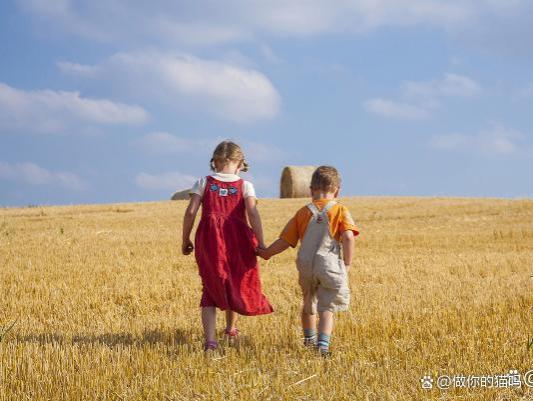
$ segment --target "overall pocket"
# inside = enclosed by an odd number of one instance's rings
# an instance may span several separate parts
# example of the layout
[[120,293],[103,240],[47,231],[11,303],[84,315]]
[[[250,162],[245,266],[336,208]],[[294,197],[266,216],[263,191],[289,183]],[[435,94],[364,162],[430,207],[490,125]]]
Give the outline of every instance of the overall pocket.
[[326,254],[317,254],[315,257],[315,261],[314,265],[316,274],[320,282],[324,287],[332,289],[339,289],[344,285],[346,278],[346,273],[341,259],[333,253],[328,253]]

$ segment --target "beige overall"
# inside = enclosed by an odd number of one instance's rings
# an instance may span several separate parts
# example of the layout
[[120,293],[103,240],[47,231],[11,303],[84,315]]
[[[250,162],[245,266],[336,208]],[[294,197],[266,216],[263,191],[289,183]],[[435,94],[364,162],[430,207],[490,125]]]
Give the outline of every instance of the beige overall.
[[339,242],[331,236],[327,212],[335,205],[336,201],[330,201],[321,212],[312,202],[307,206],[312,213],[312,217],[307,226],[297,257],[297,266],[299,274],[299,283],[302,289],[304,300],[304,312],[310,314],[318,312],[329,311],[333,312],[347,310],[349,303],[350,294],[348,286],[347,273],[341,254]]

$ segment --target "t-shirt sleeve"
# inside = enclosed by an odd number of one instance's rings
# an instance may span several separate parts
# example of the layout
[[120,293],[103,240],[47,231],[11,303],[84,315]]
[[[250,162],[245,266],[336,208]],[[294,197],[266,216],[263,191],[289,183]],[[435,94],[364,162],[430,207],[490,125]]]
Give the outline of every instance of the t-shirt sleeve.
[[243,194],[244,198],[253,197],[257,197],[256,194],[255,189],[252,183],[248,181],[244,181],[243,188]]
[[281,233],[279,237],[289,243],[292,248],[296,247],[299,239],[298,227],[297,216],[290,219]]
[[189,191],[189,195],[195,194],[199,195],[203,197],[204,192],[207,180],[206,181],[206,177],[203,177],[195,182],[193,186]]
[[346,207],[342,206],[341,208],[339,224],[338,225],[338,232],[339,238],[345,231],[352,231],[356,237],[359,233],[359,231],[354,220],[351,215],[349,211]]

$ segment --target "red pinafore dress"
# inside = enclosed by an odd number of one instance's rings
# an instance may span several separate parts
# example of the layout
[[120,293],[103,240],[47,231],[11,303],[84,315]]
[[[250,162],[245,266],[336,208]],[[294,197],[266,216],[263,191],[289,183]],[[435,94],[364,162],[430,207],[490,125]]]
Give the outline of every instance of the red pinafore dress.
[[203,289],[200,307],[214,306],[224,310],[231,310],[243,315],[258,315],[270,313],[274,310],[262,292],[259,274],[259,266],[255,252],[258,242],[246,219],[246,211],[243,193],[243,179],[233,182],[222,182],[208,175],[202,201],[202,216],[195,237],[195,255],[203,285]]

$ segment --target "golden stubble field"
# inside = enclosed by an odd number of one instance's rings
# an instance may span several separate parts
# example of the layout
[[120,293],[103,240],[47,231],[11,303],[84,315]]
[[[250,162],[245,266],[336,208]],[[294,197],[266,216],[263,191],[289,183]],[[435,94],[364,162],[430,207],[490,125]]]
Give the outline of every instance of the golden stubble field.
[[[302,348],[299,320],[300,301],[292,250],[261,264],[264,291],[276,309],[274,315],[241,318],[238,325],[243,335],[238,348],[225,347],[223,356],[206,360],[202,351],[202,334],[198,309],[200,282],[193,257],[180,255],[181,220],[186,205],[184,201],[105,205],[0,209],[0,328],[9,329],[0,342],[0,400],[448,400],[533,400],[533,387],[508,388],[441,389],[422,390],[420,378],[428,373],[436,381],[438,375],[501,375],[515,369],[522,373],[533,368],[533,304],[533,200],[357,197],[342,199],[355,216],[362,231],[356,242],[356,259],[349,273],[353,299],[349,312],[338,315],[332,343],[333,356],[327,361]],[[274,240],[286,221],[306,199],[292,200],[261,200],[259,205],[268,241]],[[220,330],[224,321],[219,313]]]

